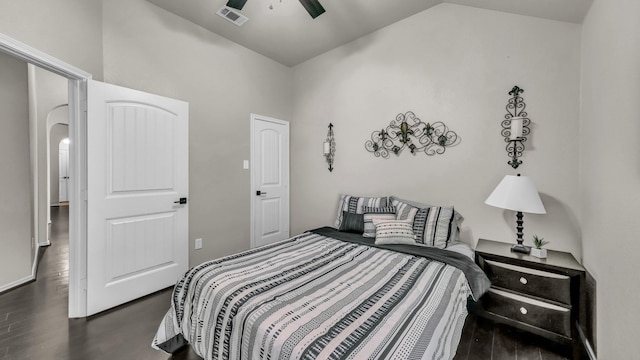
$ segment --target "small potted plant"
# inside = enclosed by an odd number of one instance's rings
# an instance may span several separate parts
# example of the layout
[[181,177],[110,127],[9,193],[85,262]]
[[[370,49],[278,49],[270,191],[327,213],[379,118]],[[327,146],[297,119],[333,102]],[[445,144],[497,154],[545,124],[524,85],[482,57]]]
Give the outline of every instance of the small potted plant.
[[534,248],[531,249],[531,255],[540,258],[546,258],[547,256],[547,250],[542,247],[550,242],[544,240],[544,239],[537,236],[538,235],[533,235],[533,240]]

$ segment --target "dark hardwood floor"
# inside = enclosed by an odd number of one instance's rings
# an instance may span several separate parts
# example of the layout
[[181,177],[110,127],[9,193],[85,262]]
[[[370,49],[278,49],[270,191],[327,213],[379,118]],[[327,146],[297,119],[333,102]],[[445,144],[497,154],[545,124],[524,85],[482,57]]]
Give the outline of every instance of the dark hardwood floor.
[[456,355],[453,360],[499,360],[503,359],[524,360],[561,360],[570,357],[570,349],[563,349],[558,345],[534,335],[515,329],[506,325],[496,324],[489,320],[469,315],[466,321]]
[[[52,212],[51,245],[43,250],[36,281],[0,294],[0,359],[83,360],[105,360],[109,359],[128,360],[152,360],[156,359],[197,360],[201,359],[187,347],[173,356],[152,349],[150,345],[158,325],[170,305],[171,290],[167,289],[87,319],[67,319],[68,295],[68,207],[53,207]],[[554,352],[553,346],[531,336],[488,321],[468,316],[455,360],[514,359],[532,359],[541,360],[564,359],[558,352]]]

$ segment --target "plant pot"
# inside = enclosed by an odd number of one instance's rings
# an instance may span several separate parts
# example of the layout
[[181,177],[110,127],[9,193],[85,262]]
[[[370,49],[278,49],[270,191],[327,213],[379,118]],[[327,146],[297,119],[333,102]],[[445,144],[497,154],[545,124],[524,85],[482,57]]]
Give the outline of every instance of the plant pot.
[[546,258],[547,256],[547,250],[543,248],[544,249],[531,248],[530,256],[531,255],[540,258]]

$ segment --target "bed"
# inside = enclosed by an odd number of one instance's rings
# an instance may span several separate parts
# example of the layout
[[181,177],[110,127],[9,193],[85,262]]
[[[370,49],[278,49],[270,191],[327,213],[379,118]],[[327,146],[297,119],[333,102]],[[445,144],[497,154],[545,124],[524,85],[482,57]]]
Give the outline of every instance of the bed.
[[489,280],[475,264],[467,246],[453,241],[445,248],[397,243],[382,244],[375,238],[365,237],[360,233],[339,230],[347,219],[341,218],[337,228],[325,227],[309,231],[286,240],[204,263],[189,270],[174,288],[171,307],[161,322],[152,344],[154,348],[171,353],[188,344],[205,359],[450,359],[455,355],[466,316],[468,299],[478,299],[490,286]]

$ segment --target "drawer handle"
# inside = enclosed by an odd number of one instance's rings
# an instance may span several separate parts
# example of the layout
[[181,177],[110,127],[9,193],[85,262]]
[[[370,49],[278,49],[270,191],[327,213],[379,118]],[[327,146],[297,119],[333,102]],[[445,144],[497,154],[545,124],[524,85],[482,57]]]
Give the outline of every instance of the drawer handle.
[[519,307],[521,308],[519,309],[521,313],[521,314],[525,315],[529,312],[528,311],[526,308],[522,307]]
[[524,285],[525,285],[529,282],[528,281],[526,278],[522,277],[521,277],[519,281]]

